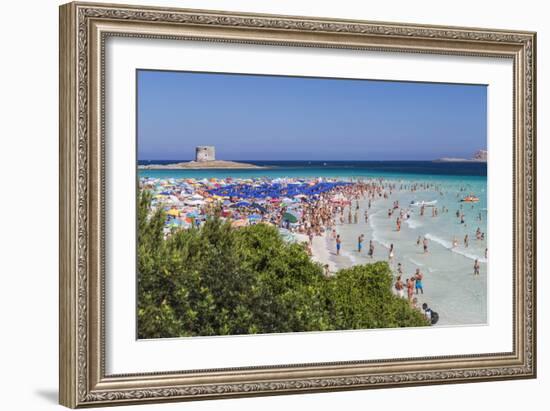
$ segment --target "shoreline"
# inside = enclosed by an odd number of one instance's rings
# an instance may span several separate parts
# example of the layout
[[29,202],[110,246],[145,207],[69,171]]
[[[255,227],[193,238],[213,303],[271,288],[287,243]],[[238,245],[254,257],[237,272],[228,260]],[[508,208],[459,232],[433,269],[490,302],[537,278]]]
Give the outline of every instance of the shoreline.
[[[475,239],[468,249],[461,244],[457,248],[447,247],[442,242],[438,241],[428,225],[435,223],[431,216],[424,216],[422,221],[416,212],[410,219],[411,224],[404,224],[399,233],[394,228],[394,219],[387,218],[386,211],[395,197],[385,200],[376,200],[369,214],[369,222],[360,221],[356,223],[337,223],[335,229],[342,239],[342,247],[339,257],[335,253],[335,242],[330,236],[330,232],[320,237],[315,237],[311,248],[312,260],[329,265],[331,275],[335,275],[338,270],[360,264],[366,264],[382,261],[388,262],[395,282],[397,275],[398,262],[402,264],[403,271],[402,279],[409,278],[418,267],[424,275],[425,294],[414,295],[418,300],[418,304],[426,303],[440,314],[439,326],[472,324],[482,324],[487,322],[487,259],[475,255]],[[416,246],[416,238],[419,234],[429,239],[429,254],[424,254],[420,246]],[[480,259],[481,275],[478,279],[472,275],[472,266],[476,256]],[[375,248],[374,259],[367,256],[369,239],[373,241]],[[365,235],[362,252],[358,252],[356,239],[361,234]],[[395,256],[391,262],[388,258],[389,244],[395,245]],[[359,201],[361,211],[367,207],[367,201],[363,199]],[[305,234],[299,237],[307,242]],[[403,192],[400,197],[408,194]]]

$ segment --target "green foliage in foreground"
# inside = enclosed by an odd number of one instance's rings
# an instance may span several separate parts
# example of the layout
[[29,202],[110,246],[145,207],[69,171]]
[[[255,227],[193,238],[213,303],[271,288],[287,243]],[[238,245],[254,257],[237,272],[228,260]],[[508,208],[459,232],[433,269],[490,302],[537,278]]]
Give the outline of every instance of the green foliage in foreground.
[[225,335],[265,333],[419,326],[428,325],[421,313],[410,308],[407,302],[391,294],[392,279],[388,264],[380,262],[341,270],[331,278],[324,277],[320,265],[311,261],[302,245],[284,243],[276,228],[262,224],[235,229],[217,217],[210,218],[201,229],[177,230],[165,239],[162,232],[166,215],[161,209],[148,217],[151,204],[151,195],[145,192],[140,195],[138,213],[138,338]]

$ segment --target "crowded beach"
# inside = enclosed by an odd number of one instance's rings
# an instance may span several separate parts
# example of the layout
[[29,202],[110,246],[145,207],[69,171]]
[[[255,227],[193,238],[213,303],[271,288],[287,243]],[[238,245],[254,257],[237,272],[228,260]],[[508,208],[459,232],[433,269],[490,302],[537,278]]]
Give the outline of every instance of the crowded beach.
[[[443,189],[435,183],[399,182],[384,179],[346,180],[323,178],[312,179],[288,178],[255,178],[193,179],[169,178],[165,179],[141,177],[139,189],[153,192],[153,207],[163,207],[167,216],[164,235],[169,235],[173,229],[199,227],[215,212],[236,228],[260,223],[276,226],[285,240],[302,242],[313,259],[323,265],[325,276],[335,275],[338,269],[357,264],[383,260],[388,262],[394,275],[394,293],[409,300],[412,306],[421,309],[430,299],[423,295],[426,287],[429,291],[432,271],[429,263],[404,258],[400,251],[414,246],[415,253],[428,257],[432,256],[432,243],[435,238],[428,235],[418,235],[404,244],[400,239],[405,237],[413,219],[436,219],[441,216],[454,219],[457,225],[466,226],[467,203],[475,203],[478,198],[461,187],[456,194],[457,211],[437,205],[437,201],[419,201],[402,204],[400,193],[415,194],[425,192],[442,193]],[[478,250],[486,242],[485,233],[478,227],[459,239],[455,234],[443,243],[450,250],[465,255],[471,242],[476,242]],[[383,218],[386,229],[393,237],[386,241],[376,237],[372,220]],[[468,270],[473,278],[480,275],[482,264],[486,263],[487,251],[485,246],[483,257],[473,259]],[[468,217],[474,225],[485,217],[478,213]],[[438,258],[432,258],[436,266]]]

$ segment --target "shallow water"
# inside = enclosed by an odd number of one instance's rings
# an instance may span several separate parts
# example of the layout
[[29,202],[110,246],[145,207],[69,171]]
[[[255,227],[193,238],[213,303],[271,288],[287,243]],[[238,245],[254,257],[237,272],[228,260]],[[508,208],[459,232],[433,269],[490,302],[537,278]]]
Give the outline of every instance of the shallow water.
[[[410,220],[412,224],[403,224],[400,231],[396,231],[395,216],[388,218],[387,210],[397,198],[403,204],[409,203],[413,193],[394,193],[390,199],[374,201],[370,212],[368,224],[361,218],[358,224],[338,224],[336,229],[342,238],[342,257],[335,256],[333,240],[328,239],[328,245],[332,250],[331,260],[340,268],[355,264],[361,264],[376,261],[388,261],[390,243],[394,245],[395,255],[390,265],[396,278],[398,262],[402,264],[403,272],[403,280],[412,276],[418,267],[424,275],[423,284],[425,293],[416,296],[420,305],[425,302],[441,315],[438,325],[484,324],[487,320],[487,265],[484,256],[486,241],[475,240],[475,229],[479,225],[482,232],[486,226],[485,219],[473,228],[467,224],[469,214],[475,213],[476,209],[466,212],[466,228],[451,211],[432,217],[428,207],[428,215],[421,217],[418,211],[414,210]],[[428,254],[423,252],[422,244],[416,245],[419,236],[428,238]],[[357,252],[357,239],[360,234],[364,234],[365,238],[362,253]],[[371,238],[374,242],[375,250],[373,259],[368,258],[368,244]],[[473,267],[476,257],[480,262],[480,275],[474,278]],[[471,240],[468,247],[463,246],[461,234],[469,232]],[[455,249],[451,248],[453,234],[459,238],[459,245]],[[360,201],[360,216],[367,206],[366,201]]]

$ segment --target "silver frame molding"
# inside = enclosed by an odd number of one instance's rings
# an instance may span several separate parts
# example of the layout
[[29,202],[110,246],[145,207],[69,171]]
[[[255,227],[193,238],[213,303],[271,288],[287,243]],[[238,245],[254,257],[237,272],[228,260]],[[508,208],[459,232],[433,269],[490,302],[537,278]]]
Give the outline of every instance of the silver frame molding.
[[[529,32],[358,21],[321,19],[316,18],[84,3],[70,3],[60,7],[60,340],[60,403],[70,408],[135,403],[191,400],[298,393],[527,378],[536,378],[536,33]],[[206,370],[130,375],[105,375],[104,323],[104,184],[104,52],[105,40],[111,36],[246,43],[250,44],[390,51],[394,52],[507,58],[514,62],[514,113],[514,188],[513,199],[514,221],[514,267],[513,352],[478,355],[396,359]]]

